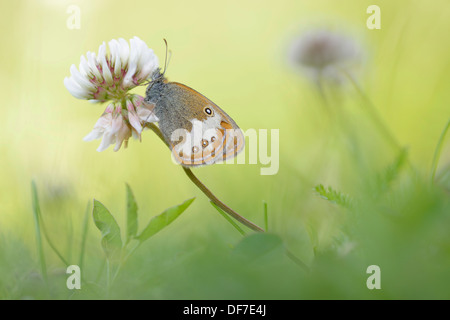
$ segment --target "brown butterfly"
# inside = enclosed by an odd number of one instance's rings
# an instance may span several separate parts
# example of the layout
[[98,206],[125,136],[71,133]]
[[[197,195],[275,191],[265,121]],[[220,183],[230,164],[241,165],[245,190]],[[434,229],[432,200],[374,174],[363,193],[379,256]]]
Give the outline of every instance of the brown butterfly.
[[245,141],[243,133],[234,121],[225,112],[209,99],[193,89],[180,83],[168,82],[163,73],[158,70],[152,76],[152,80],[149,84],[146,91],[145,103],[153,106],[153,111],[159,119],[159,127],[166,141],[170,147],[177,163],[187,167],[212,164],[236,156],[244,147]]

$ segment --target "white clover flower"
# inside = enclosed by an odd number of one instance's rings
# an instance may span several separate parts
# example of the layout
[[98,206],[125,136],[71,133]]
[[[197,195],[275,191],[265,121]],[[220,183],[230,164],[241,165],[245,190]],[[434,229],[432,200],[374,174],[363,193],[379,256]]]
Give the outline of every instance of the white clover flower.
[[120,100],[126,95],[129,90],[137,86],[150,78],[153,72],[157,70],[159,65],[158,59],[153,50],[148,48],[146,44],[138,36],[130,40],[130,46],[125,40],[121,38],[117,40],[114,39],[108,42],[110,54],[106,53],[106,46],[105,41],[99,48],[98,55],[92,52],[87,52],[86,57],[81,55],[79,69],[73,64],[70,69],[71,76],[64,79],[64,83],[69,92],[76,98],[91,100],[98,102],[104,102],[110,100]]
[[130,128],[127,124],[121,112],[122,108],[120,103],[111,103],[94,126],[94,129],[83,139],[86,141],[91,141],[103,137],[102,141],[97,150],[98,152],[105,150],[110,144],[116,144],[113,151],[118,151],[125,140],[125,145],[132,134]]
[[325,30],[310,30],[293,41],[289,51],[289,61],[294,68],[305,73],[316,81],[320,81],[321,77],[332,81],[339,84],[345,80],[345,76],[342,72],[349,72],[353,65],[359,60],[360,54],[360,48],[352,38],[338,33]]
[[[101,152],[108,148],[110,144],[115,144],[114,151],[118,151],[123,143],[127,146],[129,137],[139,138],[143,129],[143,125],[147,122],[155,122],[159,120],[152,111],[153,105],[146,104],[143,97],[136,95],[131,95],[125,99],[124,102],[116,102],[109,104],[100,118],[94,126],[93,130],[84,138],[84,141],[90,141],[104,137],[97,151]],[[124,109],[123,105],[127,106]]]
[[144,102],[144,98],[141,96],[137,95],[133,95],[132,98],[132,102],[133,104],[136,108],[136,113],[141,123],[152,122],[156,122],[160,120],[156,117],[156,116],[153,111],[154,105],[148,104]]
[[108,45],[110,54],[106,52],[106,43],[100,45],[98,54],[87,52],[86,56],[81,56],[79,68],[74,65],[70,67],[71,76],[64,79],[64,83],[69,92],[76,98],[89,100],[93,102],[103,102],[112,101],[94,126],[94,130],[83,139],[89,141],[103,137],[101,144],[97,150],[103,152],[110,144],[115,144],[114,151],[119,150],[124,141],[126,147],[129,137],[139,138],[146,122],[155,122],[159,120],[153,112],[153,105],[146,104],[143,97],[133,94],[129,94],[130,90],[150,79],[152,74],[157,70],[159,65],[158,58],[139,37],[134,37],[129,44],[123,39],[109,41]]

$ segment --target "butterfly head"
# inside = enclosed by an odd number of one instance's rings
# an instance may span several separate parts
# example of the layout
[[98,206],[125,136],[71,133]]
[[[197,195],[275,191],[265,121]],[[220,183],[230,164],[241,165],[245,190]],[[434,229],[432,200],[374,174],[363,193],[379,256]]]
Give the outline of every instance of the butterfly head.
[[163,90],[165,85],[167,82],[167,78],[164,77],[164,73],[161,73],[161,69],[157,69],[152,75],[152,79],[148,84],[146,91],[146,96],[145,101],[149,103],[152,102],[157,102],[161,96]]
[[147,83],[148,85],[146,91],[146,99],[145,97],[146,102],[156,101],[159,100],[160,95],[162,90],[167,82],[167,78],[165,78],[165,74],[168,66],[168,57],[171,53],[168,49],[168,45],[166,39],[163,39],[165,43],[166,47],[166,53],[165,58],[164,69],[161,73],[161,68],[156,69],[151,76],[151,80]]

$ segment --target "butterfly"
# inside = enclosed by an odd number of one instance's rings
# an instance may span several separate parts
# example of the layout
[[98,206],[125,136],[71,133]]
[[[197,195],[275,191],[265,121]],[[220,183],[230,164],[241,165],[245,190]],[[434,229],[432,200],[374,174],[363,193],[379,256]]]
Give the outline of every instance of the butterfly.
[[159,68],[153,74],[146,91],[145,103],[153,108],[153,112],[159,120],[159,128],[166,142],[171,149],[175,161],[183,166],[188,167],[207,165],[235,157],[244,148],[245,140],[243,133],[232,118],[213,102],[203,95],[191,88],[183,84],[175,82],[169,82]]

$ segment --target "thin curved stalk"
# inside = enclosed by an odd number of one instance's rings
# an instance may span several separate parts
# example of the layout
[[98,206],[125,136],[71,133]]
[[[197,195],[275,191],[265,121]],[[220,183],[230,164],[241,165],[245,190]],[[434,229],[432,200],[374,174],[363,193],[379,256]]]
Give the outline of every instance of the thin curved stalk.
[[[260,227],[252,222],[246,219],[230,208],[216,197],[193,173],[189,168],[182,167],[184,171],[189,178],[214,204],[232,217],[246,226],[251,229],[257,232],[265,232],[265,230]],[[309,267],[302,261],[286,248],[285,252],[288,258],[289,258],[307,272],[309,271]],[[151,123],[147,123],[146,126],[152,130],[166,145],[170,148],[163,136],[159,128],[155,124]]]
[[183,169],[192,182],[215,204],[220,208],[227,213],[232,217],[246,226],[251,229],[257,232],[264,232],[264,230],[260,227],[240,215],[221,201],[196,177],[193,173],[189,168],[183,167]]
[[[257,232],[265,232],[262,228],[250,221],[240,215],[221,201],[196,177],[190,168],[182,167],[184,171],[189,178],[209,199],[216,205],[232,217],[244,225],[253,230]],[[159,128],[155,124],[151,123],[147,123],[146,126],[149,127],[168,147],[168,145],[163,136]]]
[[364,101],[366,105],[366,109],[372,119],[372,121],[376,124],[378,128],[393,147],[401,151],[402,149],[400,144],[389,129],[385,124],[381,118],[374,104],[359,85],[356,80],[352,76],[352,75],[347,72],[343,71],[353,86],[360,96]]

